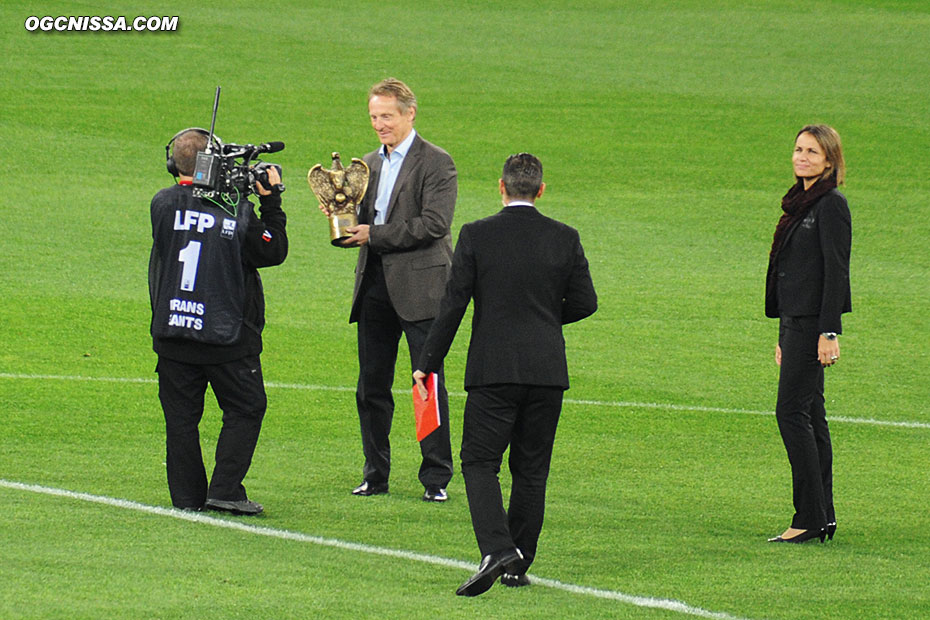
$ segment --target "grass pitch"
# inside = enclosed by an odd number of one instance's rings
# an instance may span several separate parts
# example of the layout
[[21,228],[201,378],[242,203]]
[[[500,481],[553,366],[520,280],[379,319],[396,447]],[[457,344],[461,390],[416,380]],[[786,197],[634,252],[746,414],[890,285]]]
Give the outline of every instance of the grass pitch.
[[[23,24],[38,9],[16,0],[0,7],[6,65],[0,79],[0,135],[9,152],[3,177],[0,270],[0,459],[0,616],[13,618],[374,617],[397,618],[678,618],[688,615],[748,618],[922,618],[930,614],[930,517],[926,511],[930,381],[927,299],[930,223],[926,166],[930,61],[930,7],[917,0],[564,2],[280,3],[124,4],[121,16],[179,15],[176,33],[27,32]],[[361,456],[354,403],[355,333],[347,321],[355,253],[333,249],[304,176],[333,150],[356,157],[375,147],[364,101],[369,85],[390,74],[408,82],[420,100],[417,129],[452,154],[459,171],[460,195],[453,228],[499,209],[496,182],[506,155],[526,149],[542,158],[548,188],[540,209],[580,229],[602,308],[592,318],[565,329],[572,380],[555,448],[546,520],[533,575],[585,589],[563,590],[549,582],[466,600],[452,594],[479,558],[458,473],[445,506],[421,503],[405,361],[398,365],[392,494],[367,501],[348,495],[360,476]],[[150,196],[172,181],[163,168],[163,146],[181,127],[209,125],[214,87],[223,86],[216,132],[227,142],[286,141],[287,149],[267,159],[283,165],[292,253],[284,265],[263,272],[268,305],[264,360],[270,407],[246,488],[267,510],[257,519],[223,519],[295,534],[280,538],[126,506],[40,492],[19,483],[166,507],[163,425],[154,380],[146,280]],[[789,469],[771,411],[778,377],[772,358],[777,326],[761,313],[766,257],[782,196],[791,182],[790,151],[796,130],[809,121],[831,123],[843,136],[853,221],[853,313],[845,317],[841,363],[828,371],[827,395],[834,440],[839,533],[827,545],[774,546],[763,541],[786,527],[791,514]],[[454,445],[460,438],[466,323],[447,358]],[[108,4],[50,2],[40,9],[48,15],[113,15]],[[206,455],[212,454],[220,413],[211,402],[201,428]],[[362,549],[317,544],[311,537],[367,545]],[[384,549],[412,552],[436,561],[374,553]]]

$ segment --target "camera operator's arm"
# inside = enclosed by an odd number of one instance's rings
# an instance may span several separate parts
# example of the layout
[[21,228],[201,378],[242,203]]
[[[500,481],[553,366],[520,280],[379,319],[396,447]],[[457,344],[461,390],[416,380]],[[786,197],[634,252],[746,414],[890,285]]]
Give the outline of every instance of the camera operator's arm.
[[[281,193],[267,191],[260,183],[256,183],[260,202],[259,210],[261,217],[253,217],[249,225],[243,250],[243,258],[245,263],[257,268],[277,265],[282,263],[286,258],[288,250],[288,241],[286,231],[286,215],[281,207]],[[271,168],[268,171],[269,184],[273,186],[281,182],[277,169]]]

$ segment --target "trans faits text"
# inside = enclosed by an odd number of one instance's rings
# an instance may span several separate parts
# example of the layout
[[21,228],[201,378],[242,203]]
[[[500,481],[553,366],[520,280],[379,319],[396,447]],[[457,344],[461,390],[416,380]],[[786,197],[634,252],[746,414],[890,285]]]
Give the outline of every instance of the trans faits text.
[[171,313],[169,315],[168,325],[173,326],[197,330],[202,330],[203,326],[203,321],[202,317],[205,311],[205,307],[203,303],[174,298],[169,301],[169,309]]

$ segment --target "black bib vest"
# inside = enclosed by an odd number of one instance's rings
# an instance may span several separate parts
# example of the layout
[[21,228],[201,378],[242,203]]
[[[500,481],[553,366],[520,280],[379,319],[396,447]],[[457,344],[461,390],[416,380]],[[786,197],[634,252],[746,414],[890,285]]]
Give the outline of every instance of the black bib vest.
[[154,338],[182,338],[204,343],[225,345],[237,342],[243,325],[243,311],[245,300],[245,277],[242,261],[242,247],[253,207],[248,201],[242,200],[234,207],[222,208],[208,200],[194,197],[190,186],[177,185],[158,192],[152,202],[152,225],[154,241],[150,265],[150,289],[153,313],[151,332]]

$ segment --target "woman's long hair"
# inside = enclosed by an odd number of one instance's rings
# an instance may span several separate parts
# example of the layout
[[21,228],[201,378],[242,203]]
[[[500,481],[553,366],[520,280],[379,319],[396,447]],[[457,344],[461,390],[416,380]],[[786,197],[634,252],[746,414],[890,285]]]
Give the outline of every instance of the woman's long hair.
[[842,185],[845,180],[845,164],[840,136],[832,127],[822,124],[805,125],[797,134],[795,139],[803,133],[808,133],[813,136],[824,151],[824,155],[830,166],[826,168],[819,178],[822,179],[835,178],[837,185]]

